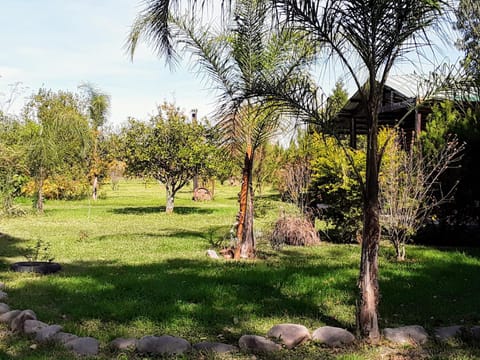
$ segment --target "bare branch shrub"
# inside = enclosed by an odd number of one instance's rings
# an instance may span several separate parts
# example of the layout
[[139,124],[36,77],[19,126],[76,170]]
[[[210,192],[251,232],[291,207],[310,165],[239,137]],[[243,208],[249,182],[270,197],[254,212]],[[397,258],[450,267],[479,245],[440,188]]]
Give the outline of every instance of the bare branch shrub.
[[451,200],[457,183],[444,190],[440,177],[448,169],[459,165],[464,145],[459,143],[456,137],[450,137],[440,149],[433,155],[429,157],[423,157],[419,140],[414,137],[411,143],[407,146],[404,134],[392,129],[384,129],[380,135],[380,142],[390,141],[386,146],[379,179],[380,187],[380,197],[381,209],[380,218],[383,232],[389,239],[395,247],[397,260],[405,260],[405,245],[420,228],[434,209],[444,203]]
[[308,200],[308,187],[310,183],[310,169],[309,160],[304,157],[298,157],[285,165],[281,172],[282,182],[285,188],[285,194],[290,201],[299,207],[302,212],[305,212]]

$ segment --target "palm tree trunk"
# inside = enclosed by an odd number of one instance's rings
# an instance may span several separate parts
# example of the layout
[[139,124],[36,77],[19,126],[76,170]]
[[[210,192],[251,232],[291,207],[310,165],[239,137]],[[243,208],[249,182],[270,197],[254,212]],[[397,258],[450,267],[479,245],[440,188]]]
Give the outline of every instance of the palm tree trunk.
[[[242,180],[239,203],[239,207],[238,222],[236,236],[238,240],[237,246],[235,250],[234,258],[238,260],[243,257],[248,253],[248,247],[245,243],[247,239],[251,242],[250,235],[245,235],[248,233],[253,233],[253,214],[252,203],[250,207],[248,204],[253,200],[249,200],[251,190],[253,162],[253,154],[252,147],[249,145],[246,150],[244,161],[244,165],[242,173]],[[247,211],[249,207],[251,209]]]
[[378,280],[378,252],[380,237],[379,206],[379,198],[378,171],[379,163],[377,158],[378,150],[378,123],[375,109],[371,120],[372,124],[369,127],[366,170],[366,179],[364,193],[364,212],[363,233],[359,282],[360,298],[357,310],[357,326],[362,336],[367,338],[374,343],[378,341],[380,337],[378,318],[379,287]]
[[244,235],[244,240],[242,244],[241,252],[240,257],[245,258],[251,258],[255,257],[255,249],[254,224],[254,202],[253,179],[253,163],[252,165],[250,173],[248,188],[247,209],[245,222]]

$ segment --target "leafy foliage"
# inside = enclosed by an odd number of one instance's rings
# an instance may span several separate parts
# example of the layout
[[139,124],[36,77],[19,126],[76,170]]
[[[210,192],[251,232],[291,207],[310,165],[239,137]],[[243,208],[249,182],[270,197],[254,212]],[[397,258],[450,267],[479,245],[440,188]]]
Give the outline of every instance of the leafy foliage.
[[[312,198],[322,205],[322,218],[333,226],[333,230],[329,230],[325,235],[332,241],[339,242],[356,242],[361,238],[360,233],[362,217],[361,205],[362,199],[357,173],[359,171],[361,176],[365,176],[365,152],[344,147],[333,137],[315,133],[312,138],[312,159],[311,164],[312,170],[310,190]],[[344,156],[340,155],[345,152]]]
[[0,214],[13,215],[17,212],[14,203],[14,199],[21,193],[21,187],[27,178],[28,170],[25,161],[25,147],[21,142],[20,136],[22,128],[21,124],[15,119],[0,116],[0,206]]
[[480,112],[476,104],[459,104],[448,100],[434,105],[426,126],[426,131],[421,134],[422,146],[427,157],[436,157],[441,149],[445,147],[447,141],[452,135],[456,136],[461,143],[465,144],[465,150],[460,166],[442,176],[442,181],[449,186],[458,182],[454,202],[446,207],[449,211],[439,212],[439,222],[447,222],[451,225],[480,224],[480,216],[476,202],[480,200],[480,190],[477,185],[480,180],[480,172],[477,165],[477,160],[480,153]]
[[459,30],[462,36],[457,43],[457,47],[464,52],[465,56],[463,62],[468,74],[474,77],[478,83],[480,79],[480,24],[478,20],[480,17],[480,3],[475,0],[459,0],[456,12],[457,19],[456,26],[457,30]]

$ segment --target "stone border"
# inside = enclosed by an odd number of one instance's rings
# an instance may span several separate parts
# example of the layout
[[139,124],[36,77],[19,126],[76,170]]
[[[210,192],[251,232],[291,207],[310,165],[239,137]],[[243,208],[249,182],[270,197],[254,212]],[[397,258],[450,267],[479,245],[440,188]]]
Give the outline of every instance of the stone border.
[[[179,355],[193,351],[201,352],[228,353],[233,353],[241,350],[250,353],[276,352],[285,349],[291,349],[307,342],[312,341],[331,347],[344,347],[356,342],[353,334],[342,328],[326,326],[320,327],[311,333],[305,326],[296,324],[279,324],[272,327],[268,332],[265,337],[256,335],[242,335],[238,342],[238,347],[228,344],[212,342],[203,342],[192,345],[185,339],[168,335],[156,336],[148,335],[139,339],[131,338],[118,338],[109,343],[109,348],[115,351],[129,351],[144,354]],[[62,331],[62,325],[50,325],[38,320],[36,314],[31,310],[12,310],[5,302],[0,302],[0,323],[6,323],[12,332],[29,336],[39,343],[53,342],[81,356],[96,356],[99,352],[100,344],[98,340],[91,337],[82,337]],[[396,328],[386,328],[383,332],[385,339],[397,344],[406,344],[417,345],[426,343],[430,338],[424,328],[418,325],[412,325]],[[448,341],[457,337],[465,337],[480,341],[480,326],[474,326],[470,328],[463,326],[452,326],[436,328],[433,339],[440,341]],[[0,281],[0,301],[8,300],[8,295],[5,291],[5,284]]]

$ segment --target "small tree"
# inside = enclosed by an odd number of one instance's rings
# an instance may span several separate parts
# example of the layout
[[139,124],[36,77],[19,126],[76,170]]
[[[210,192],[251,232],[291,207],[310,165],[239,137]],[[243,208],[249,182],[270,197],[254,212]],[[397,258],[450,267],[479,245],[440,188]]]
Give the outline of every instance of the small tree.
[[25,108],[25,141],[28,145],[28,151],[27,161],[31,176],[35,179],[36,207],[39,212],[43,212],[43,185],[47,177],[59,172],[72,173],[72,169],[86,168],[85,160],[90,143],[88,123],[81,111],[78,97],[73,93],[61,91],[56,93],[45,89],[41,89],[32,98]]
[[405,136],[394,129],[383,129],[380,134],[379,144],[387,142],[379,178],[380,186],[380,197],[381,209],[380,216],[383,233],[389,238],[395,248],[397,260],[401,261],[405,260],[405,245],[417,232],[434,209],[450,199],[455,186],[446,190],[442,188],[441,176],[449,168],[459,163],[464,146],[454,137],[450,137],[433,155],[426,157],[422,155],[419,139],[414,138],[411,144],[406,144]]
[[199,169],[205,168],[210,153],[213,149],[212,145],[208,142],[205,136],[205,127],[187,122],[187,116],[172,104],[165,103],[160,107],[158,115],[152,117],[149,123],[145,123],[131,119],[129,125],[124,131],[124,141],[126,153],[126,160],[129,171],[137,174],[148,175],[164,184],[166,189],[166,213],[172,213],[174,209],[174,201],[176,193],[192,179]]
[[107,121],[107,117],[110,106],[110,96],[107,94],[102,92],[89,83],[85,83],[79,86],[86,92],[87,100],[87,111],[91,129],[91,134],[93,143],[90,163],[90,177],[93,179],[92,184],[92,196],[94,200],[97,200],[99,184],[98,183],[98,178],[101,171],[102,163],[99,155],[99,151],[98,147],[99,139],[102,134],[101,130]]

